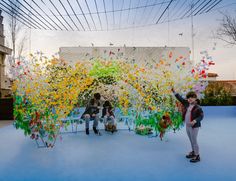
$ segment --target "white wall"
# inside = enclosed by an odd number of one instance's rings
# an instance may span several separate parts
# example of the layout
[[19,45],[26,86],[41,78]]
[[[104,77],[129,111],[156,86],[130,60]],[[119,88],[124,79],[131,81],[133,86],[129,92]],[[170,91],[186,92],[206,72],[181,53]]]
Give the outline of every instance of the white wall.
[[[61,47],[59,50],[59,57],[67,61],[68,63],[73,65],[73,64],[79,60],[90,60],[88,59],[99,57],[106,60],[111,59],[128,59],[132,60],[132,59],[137,63],[147,63],[151,61],[153,61],[157,62],[162,59],[165,58],[165,59],[170,61],[170,63],[175,61],[179,56],[183,56],[185,59],[185,61],[190,61],[190,52],[189,54],[190,49],[187,47],[133,47]],[[172,58],[169,58],[169,53],[172,52]],[[110,56],[110,52],[114,52],[114,56],[112,53]]]

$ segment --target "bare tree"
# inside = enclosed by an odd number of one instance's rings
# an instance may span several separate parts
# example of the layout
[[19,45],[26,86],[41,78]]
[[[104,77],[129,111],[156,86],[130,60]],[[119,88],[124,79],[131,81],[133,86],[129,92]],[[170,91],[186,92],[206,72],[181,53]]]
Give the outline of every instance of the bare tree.
[[223,17],[221,20],[220,26],[217,31],[216,36],[219,39],[231,45],[236,45],[236,18],[233,17],[226,13],[220,13],[224,16]]
[[27,40],[27,38],[25,34],[24,34],[22,39],[18,42],[17,51],[18,49],[17,54],[18,52],[18,57],[20,60],[22,56],[25,49],[25,43]]
[[[17,18],[19,14],[20,8],[20,4],[16,1],[18,0],[12,0],[8,2],[11,4],[10,13],[8,24],[8,26],[9,38],[7,39],[8,43],[12,49],[12,55],[8,57],[9,69],[11,69],[11,68],[15,63],[16,58],[21,59],[21,57],[25,48],[26,34],[24,30],[24,26],[18,20],[17,22]],[[11,72],[11,70],[8,71]]]

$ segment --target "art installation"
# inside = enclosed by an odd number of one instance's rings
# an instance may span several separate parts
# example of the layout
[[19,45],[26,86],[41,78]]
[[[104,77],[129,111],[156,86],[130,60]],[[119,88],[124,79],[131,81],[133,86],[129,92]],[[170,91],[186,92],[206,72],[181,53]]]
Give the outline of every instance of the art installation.
[[70,65],[64,60],[59,59],[55,57],[49,59],[40,52],[30,56],[30,60],[25,60],[17,61],[14,67],[14,76],[16,77],[13,88],[14,94],[14,107],[15,127],[24,130],[25,135],[29,135],[34,140],[42,139],[47,147],[53,147],[62,127],[68,126],[69,122],[65,125],[62,120],[73,115],[75,110],[85,106],[87,102],[95,92],[99,92],[105,100],[109,100],[118,111],[120,115],[128,116],[132,120],[135,127],[135,131],[139,134],[146,135],[154,131],[162,139],[165,133],[170,130],[176,131],[181,128],[183,124],[182,120],[181,107],[176,101],[171,91],[172,86],[177,91],[184,95],[191,90],[195,90],[200,98],[204,96],[203,93],[207,85],[206,79],[208,67],[215,64],[210,56],[209,58],[207,51],[201,52],[203,59],[195,66],[183,56],[173,59],[173,52],[163,55],[160,60],[148,60],[142,63],[136,63],[136,61],[124,58],[118,48],[117,52],[104,51],[105,57],[114,56],[110,59],[105,59],[102,57],[95,57],[86,61],[78,61],[74,66]]

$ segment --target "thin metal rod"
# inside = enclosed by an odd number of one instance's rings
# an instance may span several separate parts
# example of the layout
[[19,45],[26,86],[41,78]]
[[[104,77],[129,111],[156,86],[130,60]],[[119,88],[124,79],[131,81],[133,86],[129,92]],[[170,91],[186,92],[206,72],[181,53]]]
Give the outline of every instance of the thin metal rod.
[[168,5],[165,9],[161,15],[158,19],[156,23],[157,25],[158,23],[162,17],[164,15],[166,11],[169,7],[173,1],[174,0],[171,0]]
[[157,16],[159,13],[165,1],[166,0],[163,0],[160,6],[156,12],[158,13],[155,13],[155,14],[152,21],[155,21]]
[[77,3],[80,9],[85,20],[87,24],[90,31],[91,31],[91,29],[87,19],[84,13],[80,4],[78,0],[76,0]]
[[121,26],[121,22],[122,16],[122,12],[124,4],[124,0],[122,1],[122,5],[120,14],[119,25],[119,29]]
[[51,0],[48,1],[53,5],[53,6],[57,12],[68,26],[70,27],[73,32],[74,30],[68,22],[67,22],[58,9],[55,5]]
[[113,25],[115,25],[115,20],[114,7],[114,0],[112,0],[112,5],[113,17]]
[[[171,12],[173,12],[175,10],[179,3],[179,1],[174,1],[176,2],[175,5],[174,4]],[[167,19],[165,18],[168,18],[168,23],[170,18],[170,13],[168,8],[168,16],[165,17],[162,22],[163,22]]]
[[[16,20],[20,22],[29,28],[31,28],[29,27],[33,25],[30,24],[28,25],[25,23],[26,22],[19,19],[20,17],[19,18],[17,17],[14,18],[18,19]],[[13,15],[6,10],[1,7],[0,8],[0,9],[9,15],[11,16]],[[35,26],[34,28],[36,28]],[[22,19],[23,18],[21,18],[21,19]]]
[[[135,24],[137,15],[138,9],[136,9],[135,15],[133,20],[133,24]],[[140,0],[138,2],[138,7],[140,3]]]
[[48,8],[48,9],[53,15],[61,24],[68,32],[68,29],[61,21],[54,13],[45,3],[43,0],[40,1]]
[[[155,3],[151,4],[146,6],[145,5],[132,7],[128,8],[125,8],[121,10],[122,9],[115,9],[117,10],[114,9],[115,14],[116,12],[127,11],[131,10],[142,9],[146,7],[146,8],[149,7],[154,7],[158,5],[165,4],[167,4],[171,1],[163,1],[165,2]],[[96,12],[91,12],[92,15],[96,15],[97,13],[101,14],[105,14],[105,11],[98,11],[100,12],[94,11]],[[113,13],[113,10],[106,10],[106,13]],[[76,15],[83,15],[83,13],[76,13]],[[90,13],[84,13],[84,15],[90,15]],[[62,14],[62,16],[69,16],[66,14]],[[75,14],[69,14],[71,16]],[[179,0],[175,0],[173,1],[177,1]],[[57,15],[55,16],[59,16],[61,15]]]
[[84,31],[85,31],[85,29],[77,15],[74,10],[73,7],[72,7],[70,2],[68,1],[70,0],[67,0],[68,3],[75,16],[79,22]]
[[193,15],[195,16],[196,15],[209,4],[212,0],[209,0],[204,6],[200,8],[200,10],[196,11],[198,12]]
[[62,0],[59,0],[59,1],[63,8],[66,13],[74,25],[77,29],[79,32],[80,30],[71,17],[68,12],[64,5],[61,1]]
[[[41,22],[43,24],[41,24],[35,20],[34,21],[45,29],[50,28],[48,29],[52,30],[51,27],[48,26],[44,23],[46,22],[44,22],[40,19],[27,8],[19,1],[17,0],[16,1],[29,12]],[[22,10],[20,11],[23,11],[28,17],[29,15],[27,13],[20,8],[18,6],[18,8]],[[12,3],[13,5],[17,7],[15,3]],[[32,16],[31,19],[33,19]],[[47,28],[44,27],[46,26]],[[44,24],[45,26],[43,26]]]
[[[32,9],[45,21],[51,26],[52,26],[54,30],[58,30],[49,22],[36,10],[27,2],[28,1],[22,0]],[[52,30],[51,27],[50,27],[44,22],[40,19],[33,13],[31,13],[33,12],[24,6],[22,3],[19,2],[21,1],[17,0],[17,2],[21,3],[19,4],[22,4],[22,6],[26,9],[34,16],[38,19],[41,21],[39,22],[41,22],[47,26],[50,30]]]
[[129,4],[128,13],[127,22],[129,22],[129,18],[131,7],[131,0],[130,0]]
[[107,27],[107,31],[108,29],[108,21],[106,9],[105,0],[103,0],[104,10],[106,19]]
[[[49,15],[33,0],[30,0],[45,14],[60,30],[64,30],[56,23],[55,22],[55,21],[51,19]],[[49,22],[48,23],[52,26]]]
[[210,7],[218,1],[219,0],[216,0],[212,2],[203,8],[198,14],[200,14]]
[[85,0],[86,5],[89,12],[89,14],[93,22],[95,30],[97,30],[95,23],[90,10],[89,6],[87,2],[87,0]]
[[[25,19],[29,22],[31,23],[29,24],[34,24],[34,27],[38,27],[35,29],[39,28],[40,30],[42,26],[44,28],[42,25],[41,27],[36,24],[34,20],[34,23],[33,21],[29,19],[24,15],[20,12],[18,11],[18,13],[16,14],[18,17],[22,16],[23,17],[22,20],[24,18]],[[17,10],[13,7],[7,3],[3,0],[2,2],[3,2],[7,5],[5,5],[0,2],[0,4],[10,12],[14,11],[17,12]],[[19,7],[18,10],[20,10],[22,11]],[[24,11],[23,12],[26,14]],[[11,15],[12,17],[12,14]]]
[[[182,9],[181,11],[182,7],[184,7],[184,5],[185,5],[187,1],[183,0],[183,3],[181,4],[180,5],[176,12],[175,13],[171,13],[173,14],[170,18],[170,20],[173,16],[178,17],[180,17],[178,15],[182,13]],[[179,12],[180,12],[180,13],[179,14]]]
[[[145,6],[141,17],[144,17],[147,7],[147,6],[149,2],[149,0],[147,0]],[[141,18],[140,19],[140,23],[139,21],[140,25],[143,19]]]
[[210,8],[203,13],[207,13],[211,10],[223,0],[219,0],[217,3]]
[[[185,16],[187,14],[190,12],[191,15],[192,9],[193,8],[202,0],[198,0],[197,2],[192,5],[194,6],[189,8],[189,5],[187,5],[187,9],[189,10],[185,11],[186,10],[182,11],[185,12],[181,17],[182,20]],[[201,7],[202,3],[204,3],[205,0],[203,0],[203,2],[195,9],[197,9],[200,5]]]
[[[96,0],[94,0],[96,8],[98,19],[99,17],[99,22],[101,27],[101,31],[103,29],[102,26],[101,20],[98,10],[98,8]],[[123,0],[123,1],[124,1],[125,0]]]

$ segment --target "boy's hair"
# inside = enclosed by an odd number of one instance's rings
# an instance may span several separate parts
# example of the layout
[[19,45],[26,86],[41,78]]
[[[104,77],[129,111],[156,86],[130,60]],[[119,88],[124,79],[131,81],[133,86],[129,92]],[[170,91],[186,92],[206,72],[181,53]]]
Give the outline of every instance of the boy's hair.
[[199,106],[201,103],[200,99],[196,99],[196,102]]
[[187,99],[190,98],[197,98],[197,94],[193,91],[191,91],[187,93],[186,97]]
[[100,93],[95,93],[94,96],[95,99],[100,100],[101,96]]
[[103,107],[111,107],[111,103],[109,101],[105,101],[103,105]]

